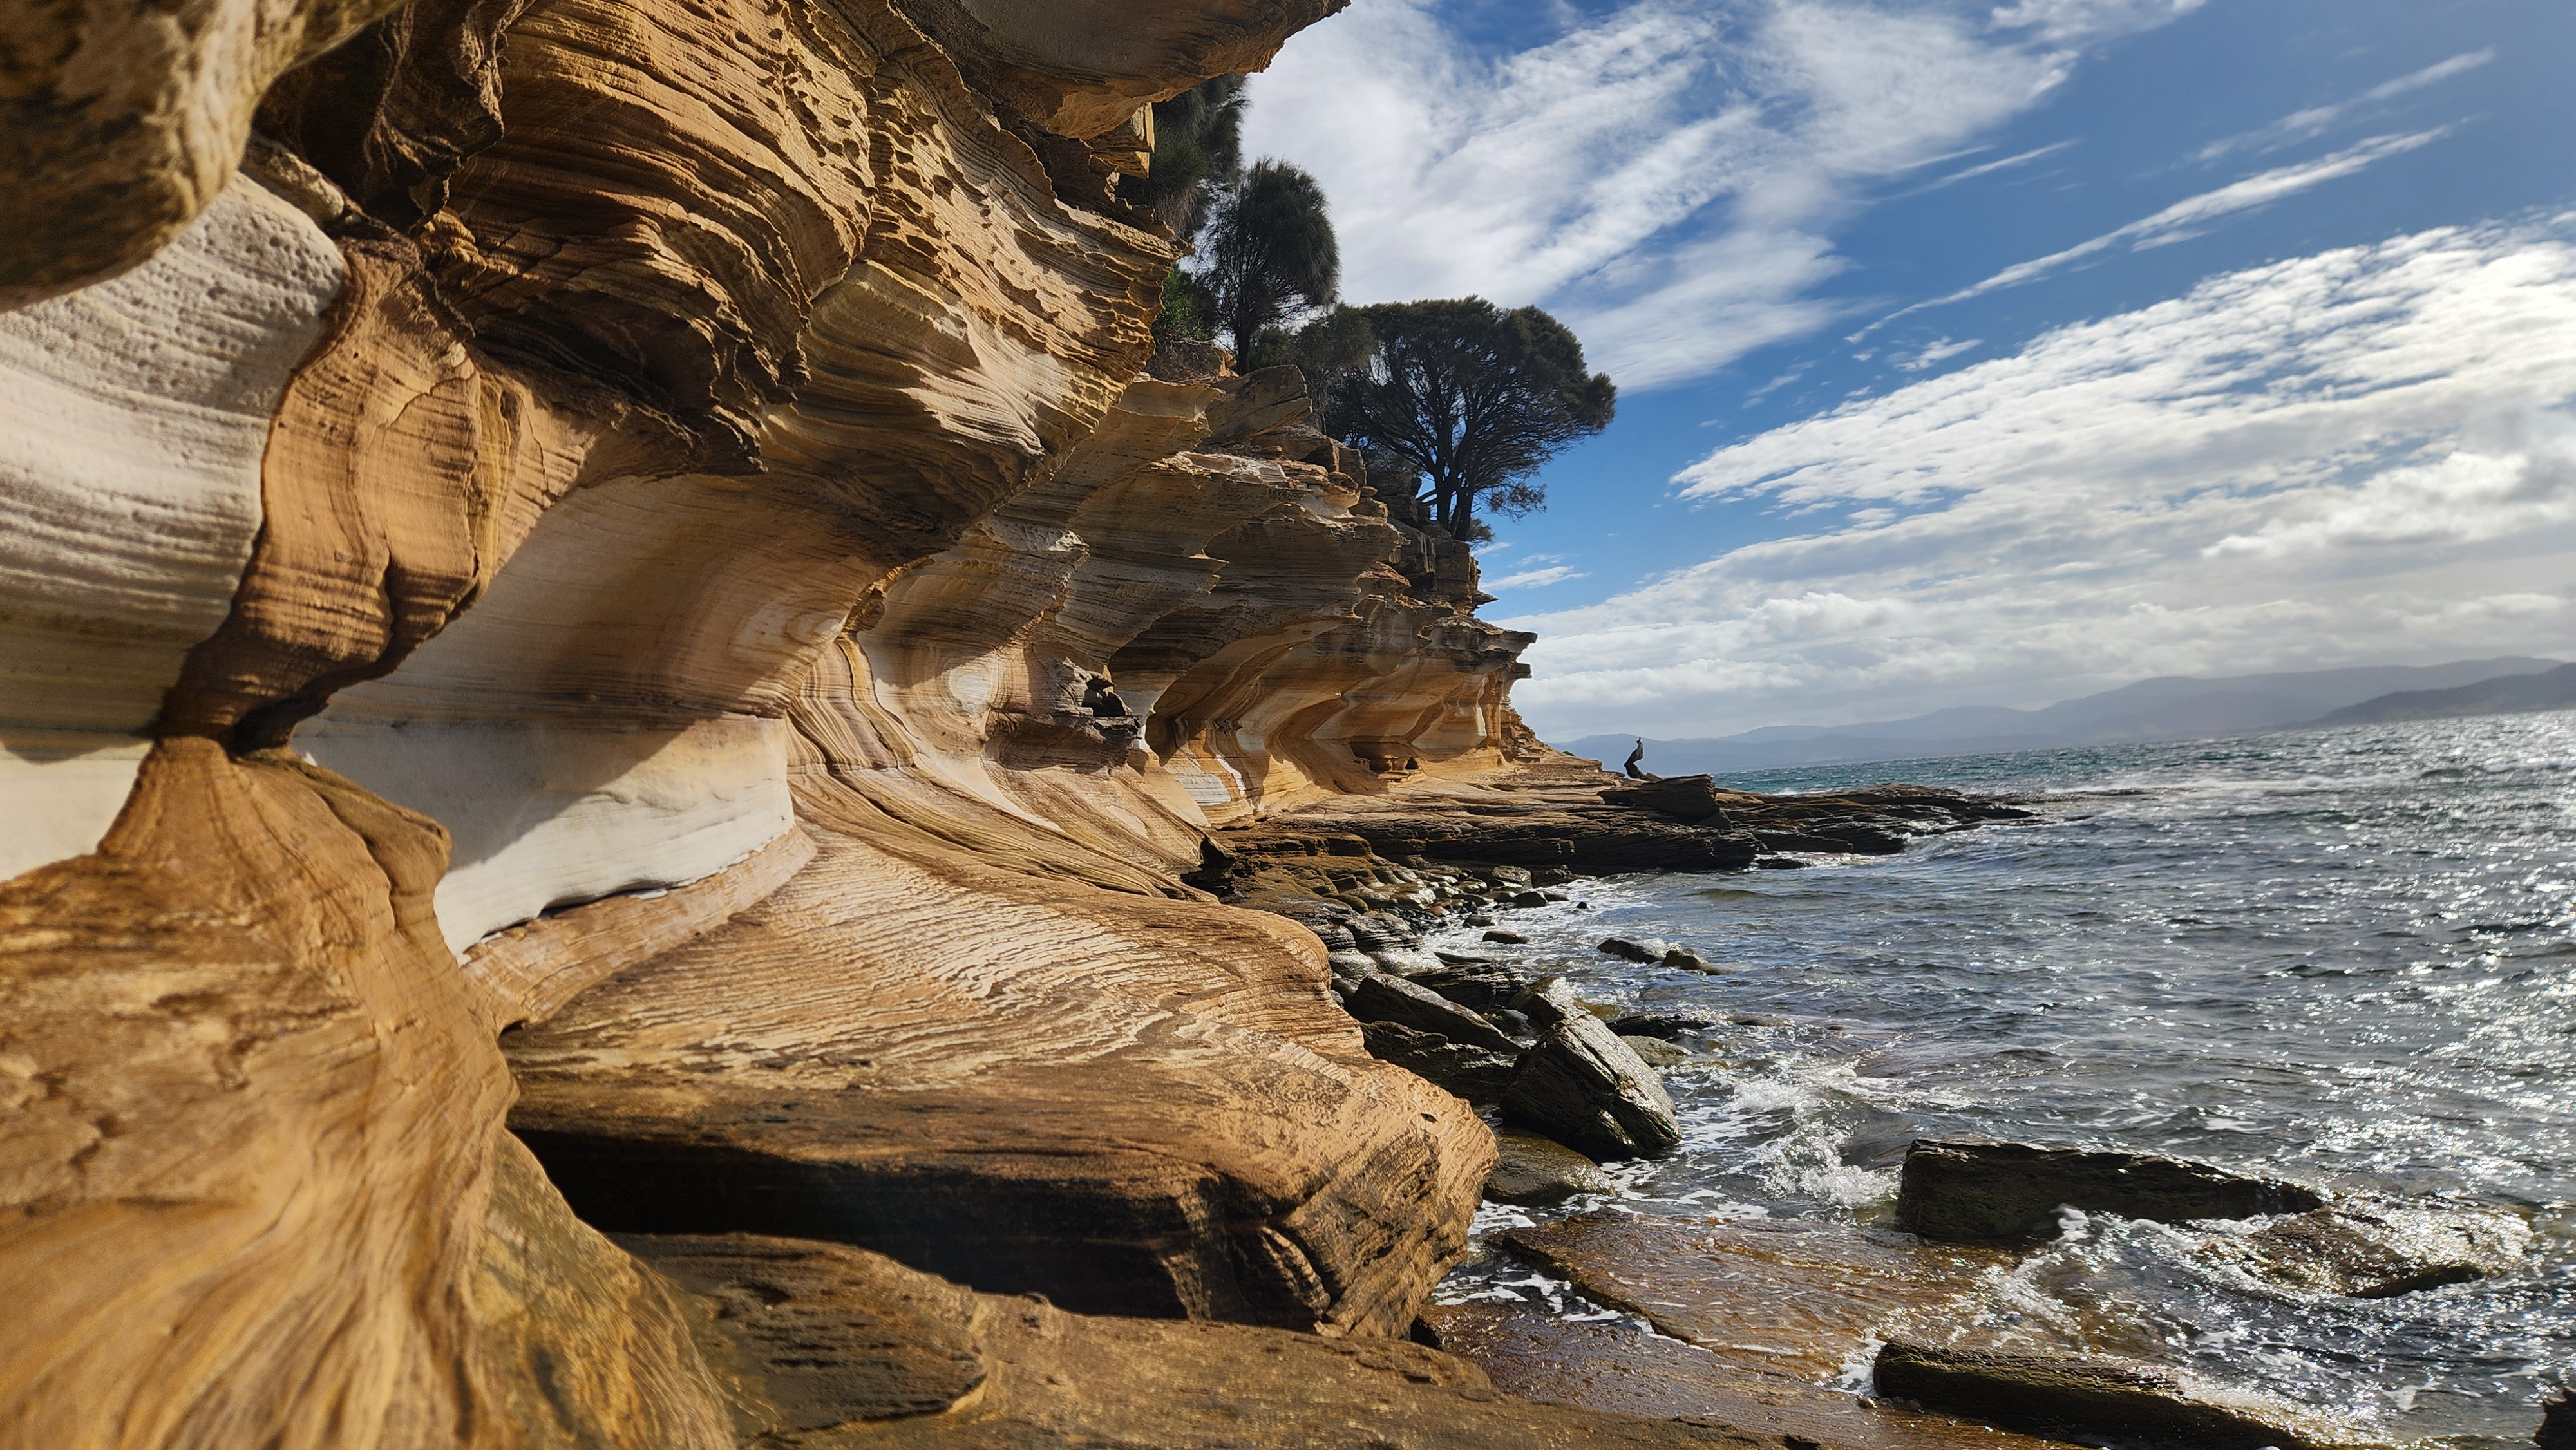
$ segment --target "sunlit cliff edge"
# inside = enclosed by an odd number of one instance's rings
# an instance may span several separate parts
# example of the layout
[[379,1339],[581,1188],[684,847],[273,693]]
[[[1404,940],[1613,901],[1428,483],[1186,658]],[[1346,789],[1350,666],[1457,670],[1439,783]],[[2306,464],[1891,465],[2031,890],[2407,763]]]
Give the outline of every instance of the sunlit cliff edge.
[[1506,703],[1526,637],[1486,625],[1465,547],[1391,523],[1355,457],[1314,429],[1302,379],[1152,339],[1169,234],[1115,193],[1150,151],[1150,101],[1265,59],[1339,0],[1002,1],[73,3],[0,20],[0,131],[11,222],[0,242],[0,819],[0,1444],[56,1447],[1105,1443],[1216,1444],[1245,1427],[1290,1444],[1347,1411],[1403,1444],[1686,1443],[1718,1432],[1512,1405],[1463,1363],[1393,1340],[1465,1239],[1493,1145],[1466,1104],[1365,1054],[1311,931],[1203,890],[1211,829],[1284,809],[1553,764]]

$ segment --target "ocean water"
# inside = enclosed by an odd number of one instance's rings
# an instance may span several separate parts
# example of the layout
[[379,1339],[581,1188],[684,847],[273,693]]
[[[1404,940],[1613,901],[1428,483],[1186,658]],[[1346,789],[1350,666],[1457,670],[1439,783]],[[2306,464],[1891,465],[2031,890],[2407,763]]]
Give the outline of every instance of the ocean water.
[[[1567,975],[1594,1001],[1741,1018],[1693,1042],[1694,1061],[1666,1071],[1687,1135],[1671,1158],[1621,1167],[1620,1211],[1885,1221],[1903,1145],[1916,1136],[1961,1133],[2178,1154],[2354,1191],[2512,1210],[2533,1228],[2533,1250],[2514,1276],[2371,1302],[2264,1291],[2199,1250],[2203,1234],[2097,1218],[2083,1238],[2046,1249],[2015,1289],[2105,1338],[2309,1404],[2380,1438],[2464,1447],[2528,1443],[2544,1394],[2576,1379],[2576,712],[1770,772],[1724,782],[1774,792],[1902,780],[2012,796],[2038,818],[1916,841],[1898,858],[1815,857],[1809,870],[1581,881],[1574,904],[1500,914],[1531,946],[1487,948],[1474,927],[1435,932],[1431,943]],[[1603,935],[1661,936],[1726,969],[1719,976],[1632,965],[1591,950]],[[1530,1277],[1495,1258],[1462,1269],[1450,1296]],[[1484,1227],[1562,1212],[1487,1209]]]

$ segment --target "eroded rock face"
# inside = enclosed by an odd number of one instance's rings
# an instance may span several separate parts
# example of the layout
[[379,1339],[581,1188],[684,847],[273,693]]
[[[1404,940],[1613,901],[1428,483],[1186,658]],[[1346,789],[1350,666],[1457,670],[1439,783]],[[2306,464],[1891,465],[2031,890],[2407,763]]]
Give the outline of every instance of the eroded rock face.
[[1507,710],[1521,637],[1482,624],[1464,548],[1390,523],[1354,457],[1313,430],[1295,380],[1198,366],[1145,376],[1170,239],[1114,192],[1143,146],[1141,103],[1261,60],[1332,0],[1078,8],[915,0],[807,7],[540,0],[210,4],[170,12],[44,7],[5,24],[11,235],[0,246],[0,492],[30,525],[0,542],[0,809],[17,822],[0,865],[0,1062],[17,1103],[1,1178],[0,1279],[41,1286],[0,1331],[0,1438],[52,1445],[722,1443],[705,1376],[672,1335],[664,1289],[579,1221],[502,1134],[516,1066],[525,1136],[591,1223],[654,1232],[766,1229],[883,1246],[967,1281],[1129,1310],[1366,1334],[1394,1331],[1462,1246],[1491,1141],[1464,1104],[1365,1054],[1303,929],[1208,900],[1208,829],[1253,812],[1544,755]]

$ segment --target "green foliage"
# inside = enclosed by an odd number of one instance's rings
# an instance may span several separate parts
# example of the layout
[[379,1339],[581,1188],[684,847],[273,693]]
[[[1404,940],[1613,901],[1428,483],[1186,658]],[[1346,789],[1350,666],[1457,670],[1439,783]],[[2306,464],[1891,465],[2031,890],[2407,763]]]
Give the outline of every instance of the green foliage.
[[1419,502],[1431,521],[1456,538],[1482,537],[1478,510],[1515,518],[1545,506],[1544,490],[1530,478],[1554,453],[1607,427],[1615,410],[1616,388],[1606,374],[1587,374],[1580,341],[1556,319],[1534,306],[1505,311],[1479,297],[1352,308],[1363,317],[1375,344],[1365,366],[1334,387],[1324,409],[1327,429],[1371,458],[1373,480],[1378,457],[1400,461],[1419,478]]
[[1188,273],[1176,267],[1167,273],[1163,287],[1162,308],[1153,324],[1157,336],[1172,336],[1207,341],[1213,338],[1214,300],[1202,283]]
[[1242,169],[1240,130],[1248,100],[1242,75],[1223,75],[1155,105],[1155,143],[1148,177],[1122,179],[1120,193],[1124,198],[1156,213],[1184,241],[1193,239],[1204,226],[1217,196],[1239,179]]
[[1338,289],[1338,248],[1319,183],[1303,169],[1264,157],[1246,169],[1240,181],[1223,195],[1210,219],[1199,277],[1216,296],[1215,318],[1239,358],[1251,358],[1264,330],[1282,325],[1300,313],[1332,305]]

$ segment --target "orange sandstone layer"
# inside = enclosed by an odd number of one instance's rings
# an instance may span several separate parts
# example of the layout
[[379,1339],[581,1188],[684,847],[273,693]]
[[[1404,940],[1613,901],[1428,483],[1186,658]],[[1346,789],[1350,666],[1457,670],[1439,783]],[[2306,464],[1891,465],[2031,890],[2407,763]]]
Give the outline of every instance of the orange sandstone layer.
[[[27,524],[0,542],[0,816],[15,823],[0,869],[0,1190],[0,1442],[68,1446],[730,1444],[752,1435],[728,1385],[740,1341],[598,1229],[755,1230],[880,1248],[974,1284],[1114,1310],[1371,1336],[1397,1329],[1457,1252],[1492,1145],[1465,1106],[1364,1055],[1302,927],[1222,906],[1193,884],[1214,825],[1495,768],[1535,750],[1506,704],[1523,637],[1484,625],[1464,548],[1390,524],[1355,458],[1313,430],[1300,379],[1149,356],[1170,237],[1115,193],[1148,144],[1147,101],[1266,57],[1335,0],[1175,0],[1063,7],[980,0],[305,3],[202,0],[169,13],[39,6],[0,22],[12,231],[0,248],[0,495]],[[1134,714],[1095,709],[1098,676],[1113,676]],[[504,1129],[515,1116],[574,1203]],[[1122,1328],[1144,1357],[1184,1340]]]

